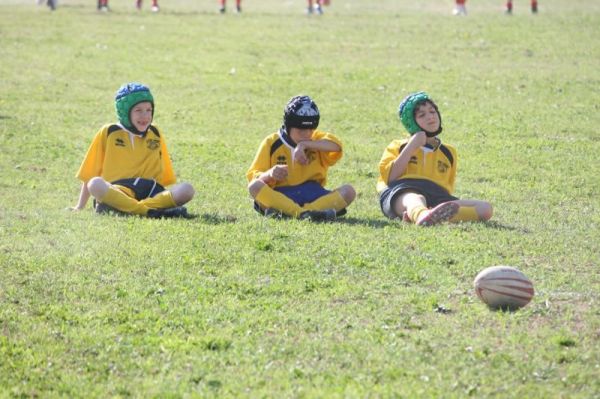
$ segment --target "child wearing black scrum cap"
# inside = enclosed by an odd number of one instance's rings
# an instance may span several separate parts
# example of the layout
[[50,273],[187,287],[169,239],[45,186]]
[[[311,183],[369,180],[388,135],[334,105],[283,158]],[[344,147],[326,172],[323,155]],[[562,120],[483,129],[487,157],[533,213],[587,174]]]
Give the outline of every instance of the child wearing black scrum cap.
[[334,219],[346,213],[346,208],[354,199],[356,194],[352,186],[344,185],[332,191],[325,189],[328,169],[342,157],[342,142],[335,136],[317,129],[320,118],[319,108],[309,96],[297,96],[290,99],[284,110],[283,124],[279,131],[268,136],[263,140],[247,173],[249,192],[255,202],[255,209],[267,216],[285,215],[290,217],[317,221]]
[[382,212],[389,218],[400,218],[422,226],[429,226],[448,221],[488,221],[492,215],[492,206],[488,202],[477,200],[461,200],[453,195],[457,166],[457,154],[454,147],[441,142],[438,136],[442,131],[441,117],[437,106],[425,92],[417,92],[406,97],[399,106],[399,118],[411,137],[404,140],[395,140],[385,149],[379,165],[380,174],[377,185]]
[[165,217],[187,217],[187,210],[182,205],[191,200],[194,195],[194,188],[188,183],[176,184],[166,191],[165,187],[176,183],[176,178],[166,145],[165,136],[157,127],[152,124],[154,113],[154,99],[148,87],[138,83],[130,83],[122,86],[115,95],[115,106],[119,123],[106,125],[97,132],[75,177],[83,181],[77,205],[71,210],[80,210],[84,208],[90,196],[94,197],[94,208],[99,214],[113,209],[122,213],[158,218]]

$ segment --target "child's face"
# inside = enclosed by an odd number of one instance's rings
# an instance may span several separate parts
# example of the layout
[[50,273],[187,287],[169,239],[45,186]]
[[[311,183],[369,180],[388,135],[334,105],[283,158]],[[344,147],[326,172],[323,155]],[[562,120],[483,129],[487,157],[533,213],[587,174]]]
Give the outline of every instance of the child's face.
[[292,127],[290,130],[289,134],[292,140],[296,143],[298,143],[303,141],[307,141],[311,140],[315,129],[304,129]]
[[419,127],[426,132],[435,132],[439,129],[440,125],[440,118],[438,113],[434,106],[428,101],[416,107],[415,116],[415,120]]
[[145,132],[151,124],[153,117],[153,112],[152,103],[146,101],[136,104],[131,110],[130,115],[130,119],[133,125],[137,130],[141,132]]

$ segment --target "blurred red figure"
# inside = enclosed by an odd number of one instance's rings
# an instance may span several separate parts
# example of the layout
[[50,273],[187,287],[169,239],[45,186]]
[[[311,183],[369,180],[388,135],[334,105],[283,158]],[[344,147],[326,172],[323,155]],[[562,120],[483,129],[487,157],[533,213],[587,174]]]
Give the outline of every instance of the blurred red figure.
[[108,0],[98,0],[97,5],[97,7],[98,11],[107,12],[109,11],[108,2]]
[[[507,14],[512,14],[513,6],[513,1],[511,0],[507,0],[505,12]],[[538,4],[537,0],[531,0],[531,12],[535,14],[538,12]]]
[[453,14],[459,16],[457,15],[462,15],[466,16],[467,14],[466,5],[465,7],[466,0],[456,0],[456,4],[454,9]]
[[322,4],[324,5],[328,5],[329,1],[328,0],[326,4],[324,0],[315,0],[315,3],[313,7],[313,0],[308,0],[307,14],[311,14],[316,13],[320,15],[323,14]]
[[[221,13],[225,13],[226,11],[226,0],[220,0],[220,7],[219,12]],[[236,0],[236,11],[237,13],[241,13],[241,0]]]
[[[152,12],[158,12],[160,9],[158,5],[158,0],[152,0],[152,9],[151,7]],[[136,0],[136,8],[141,11],[142,7],[143,0]]]

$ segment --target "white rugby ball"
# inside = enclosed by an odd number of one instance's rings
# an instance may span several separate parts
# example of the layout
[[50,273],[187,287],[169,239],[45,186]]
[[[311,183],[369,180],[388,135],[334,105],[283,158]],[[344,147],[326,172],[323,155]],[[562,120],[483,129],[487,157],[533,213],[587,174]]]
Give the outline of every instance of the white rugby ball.
[[476,277],[474,281],[475,291],[478,297],[492,309],[516,310],[528,304],[534,296],[534,290],[533,285],[529,278],[516,268],[507,266],[493,266],[482,270]]

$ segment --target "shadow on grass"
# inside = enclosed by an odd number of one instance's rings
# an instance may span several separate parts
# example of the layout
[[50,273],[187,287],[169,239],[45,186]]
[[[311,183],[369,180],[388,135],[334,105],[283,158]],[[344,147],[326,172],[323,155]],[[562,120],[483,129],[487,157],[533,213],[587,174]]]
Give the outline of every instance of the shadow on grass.
[[224,215],[204,213],[204,214],[197,216],[201,221],[207,224],[215,225],[222,224],[233,223],[237,222],[237,217],[230,215]]
[[383,219],[365,219],[350,217],[340,217],[342,218],[337,218],[335,222],[343,224],[354,225],[360,225],[377,228],[383,228],[392,225],[398,224],[399,223]]
[[485,222],[481,223],[487,227],[492,228],[497,230],[514,231],[518,231],[524,233],[530,233],[531,231],[525,228],[506,225],[500,223],[496,221],[487,221]]

